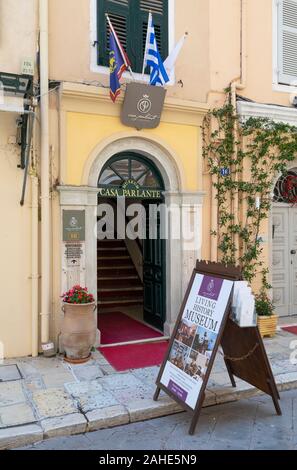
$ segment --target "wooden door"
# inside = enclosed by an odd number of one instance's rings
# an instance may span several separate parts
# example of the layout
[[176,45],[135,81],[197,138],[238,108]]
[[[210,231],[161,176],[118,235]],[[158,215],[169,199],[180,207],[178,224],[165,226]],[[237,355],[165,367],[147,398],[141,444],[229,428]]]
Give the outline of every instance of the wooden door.
[[149,224],[150,220],[149,213],[149,205],[145,203],[146,213],[146,238],[143,242],[143,273],[144,295],[144,320],[148,323],[162,331],[164,326],[165,318],[165,244],[165,240],[162,240],[160,236],[161,226],[160,215],[158,215],[157,232],[157,239],[150,239]]
[[272,225],[272,273],[273,301],[278,315],[285,316],[297,314],[297,208],[288,205],[280,204],[276,204],[273,210]]

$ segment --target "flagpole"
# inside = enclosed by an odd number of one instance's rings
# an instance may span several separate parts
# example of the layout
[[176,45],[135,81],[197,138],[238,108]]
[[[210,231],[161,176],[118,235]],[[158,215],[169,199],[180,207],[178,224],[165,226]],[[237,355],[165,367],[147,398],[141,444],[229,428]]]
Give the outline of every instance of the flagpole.
[[133,80],[136,81],[136,80],[130,65],[129,65],[127,61],[127,57],[126,57],[121,44],[111,22],[109,17],[107,13],[105,15],[107,19],[109,26],[111,30],[114,35],[116,42],[121,54],[126,67],[127,67]]
[[151,10],[149,11],[148,20],[148,24],[147,31],[146,42],[144,54],[143,68],[142,73],[142,80],[144,80],[145,70],[146,66],[145,61],[146,56],[149,42],[149,29],[150,21],[152,14]]

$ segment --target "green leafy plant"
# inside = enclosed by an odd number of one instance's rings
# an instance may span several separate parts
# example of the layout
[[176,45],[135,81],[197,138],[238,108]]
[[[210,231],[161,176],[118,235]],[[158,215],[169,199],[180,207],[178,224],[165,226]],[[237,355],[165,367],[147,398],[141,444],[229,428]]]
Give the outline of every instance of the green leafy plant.
[[255,297],[256,301],[255,303],[256,311],[258,316],[264,316],[268,317],[274,315],[274,308],[275,308],[273,304],[265,292],[266,291],[262,291],[260,294]]
[[77,285],[62,295],[62,298],[63,302],[73,304],[86,304],[93,303],[94,299],[93,295],[88,293],[88,289],[86,288],[82,288],[81,286]]
[[218,209],[217,228],[213,228],[211,233],[217,240],[219,259],[226,264],[236,264],[241,266],[244,279],[251,283],[258,274],[262,277],[262,288],[266,291],[271,288],[267,280],[269,272],[265,266],[262,254],[263,248],[260,232],[263,222],[268,219],[272,201],[273,184],[276,176],[281,173],[286,173],[288,162],[293,161],[297,153],[297,128],[289,125],[262,118],[250,118],[245,121],[240,119],[232,104],[230,89],[226,89],[227,98],[223,107],[209,112],[204,120],[203,129],[203,153],[215,191]]

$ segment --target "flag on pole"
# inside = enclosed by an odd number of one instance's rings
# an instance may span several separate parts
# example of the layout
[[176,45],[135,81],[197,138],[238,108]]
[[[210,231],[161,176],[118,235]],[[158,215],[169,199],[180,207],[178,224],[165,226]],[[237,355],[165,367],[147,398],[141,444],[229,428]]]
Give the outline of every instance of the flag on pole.
[[172,52],[170,54],[165,61],[164,64],[165,69],[169,77],[173,71],[175,64],[183,46],[186,38],[187,38],[187,33],[185,33],[176,45]]
[[147,35],[143,67],[143,75],[145,70],[146,66],[150,66],[150,84],[154,86],[158,85],[162,86],[169,82],[169,78],[164,66],[160,53],[159,54],[153,21],[152,13],[150,11],[149,15]]
[[124,71],[128,69],[131,71],[131,65],[127,55],[123,48],[107,14],[107,18],[110,28],[110,52],[109,56],[110,76],[110,96],[113,102],[115,102],[121,91],[120,80]]

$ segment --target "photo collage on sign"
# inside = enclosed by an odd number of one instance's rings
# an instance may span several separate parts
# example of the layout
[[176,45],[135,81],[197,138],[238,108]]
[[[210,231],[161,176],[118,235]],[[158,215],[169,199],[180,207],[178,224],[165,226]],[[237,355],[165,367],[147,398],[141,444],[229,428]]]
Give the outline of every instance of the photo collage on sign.
[[203,381],[217,337],[217,334],[190,322],[185,319],[182,319],[178,327],[177,333],[170,352],[169,361],[181,370],[197,381]]

